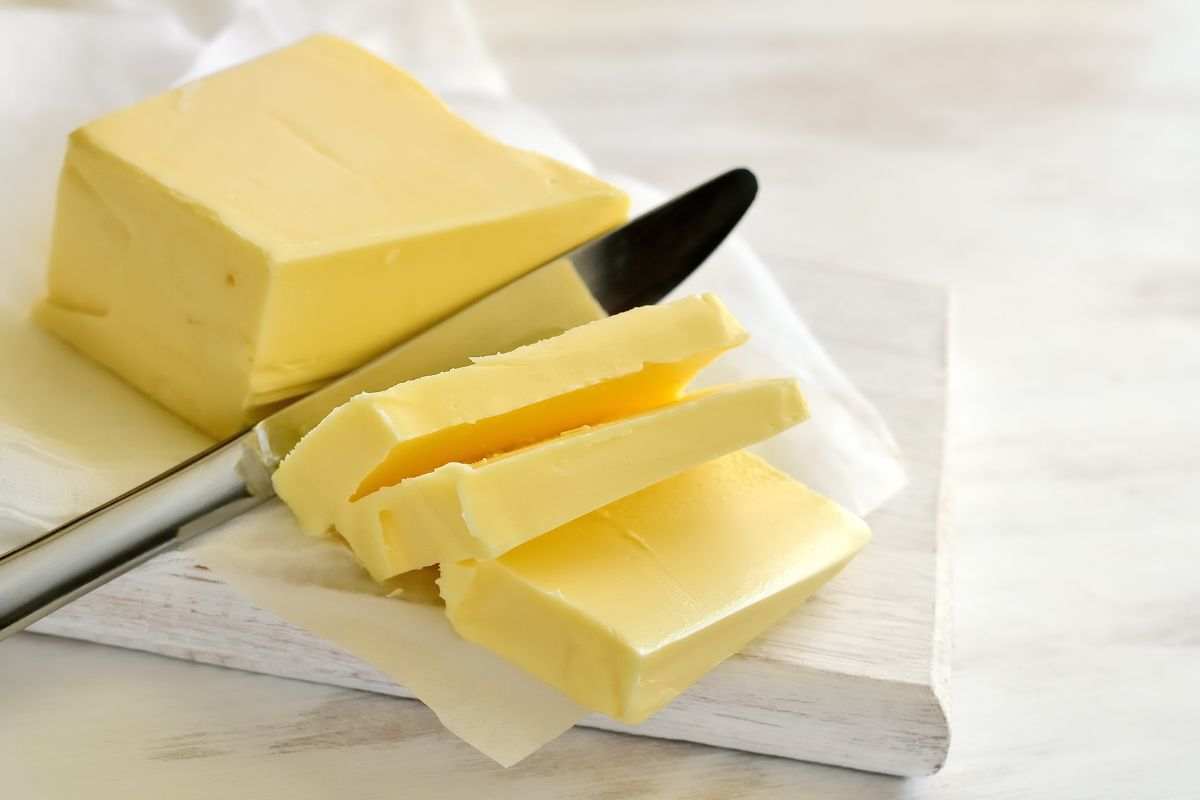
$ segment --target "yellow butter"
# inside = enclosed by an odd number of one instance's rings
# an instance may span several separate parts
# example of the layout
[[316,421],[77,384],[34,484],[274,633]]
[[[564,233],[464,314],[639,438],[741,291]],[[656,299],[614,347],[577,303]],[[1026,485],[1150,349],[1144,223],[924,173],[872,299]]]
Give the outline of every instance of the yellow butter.
[[800,389],[791,378],[747,382],[700,392],[665,406],[595,427],[580,428],[542,443],[472,464],[454,462],[356,499],[337,527],[377,580],[437,562],[492,558],[582,515],[692,467],[763,440],[803,420],[808,415]]
[[842,568],[870,537],[866,523],[753,456],[739,452],[690,470],[580,518],[492,560],[442,564],[439,583],[448,616],[460,634],[562,690],[579,704],[627,723],[640,723],[724,659],[737,651],[793,609]]
[[[389,351],[384,362],[365,370],[353,372],[339,380],[343,398],[469,365],[475,357],[496,352],[504,352],[560,334],[567,330],[607,316],[569,260],[558,259],[511,282]],[[304,403],[290,407],[285,419],[272,421],[269,433],[271,452],[286,454],[302,437],[325,419],[337,404]],[[345,475],[333,474],[330,479],[345,481]]]
[[[470,463],[540,441],[581,426],[601,424],[675,401],[697,372],[723,352],[746,341],[746,333],[715,295],[702,295],[659,306],[644,307],[582,325],[560,335],[505,353],[477,359],[469,366],[403,383],[385,391],[360,395],[334,411],[305,436],[281,464],[274,477],[275,491],[287,502],[306,531],[320,534],[331,528],[353,530],[351,500],[453,462]],[[377,561],[372,555],[359,553],[368,565]]]
[[627,212],[627,199],[619,190],[550,159],[504,146],[457,117],[414,79],[346,41],[316,37],[105,116],[72,133],[60,183],[46,299],[36,314],[45,326],[213,436],[229,435],[261,415],[270,404],[312,388],[432,324],[463,305],[576,244],[620,223]]

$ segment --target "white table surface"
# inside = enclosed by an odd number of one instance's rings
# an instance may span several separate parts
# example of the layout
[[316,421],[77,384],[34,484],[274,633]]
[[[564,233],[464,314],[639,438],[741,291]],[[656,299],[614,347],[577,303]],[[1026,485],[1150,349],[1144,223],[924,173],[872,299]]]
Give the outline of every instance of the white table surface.
[[[1200,794],[1200,413],[1200,6],[1189,0],[1121,2],[683,2],[520,0],[501,4],[475,3],[486,34],[518,94],[549,112],[603,166],[676,189],[734,162],[756,167],[765,188],[744,232],[769,261],[950,284],[957,296],[957,339],[952,361],[952,466],[956,500],[955,627],[951,752],[946,769],[934,778],[907,781],[706,748],[575,730],[513,770],[503,771],[438,731],[435,719],[415,703],[24,634],[0,648],[0,793],[7,797],[472,797],[607,796],[894,798],[1191,798]],[[321,722],[344,719],[347,704],[361,721],[351,728]]]

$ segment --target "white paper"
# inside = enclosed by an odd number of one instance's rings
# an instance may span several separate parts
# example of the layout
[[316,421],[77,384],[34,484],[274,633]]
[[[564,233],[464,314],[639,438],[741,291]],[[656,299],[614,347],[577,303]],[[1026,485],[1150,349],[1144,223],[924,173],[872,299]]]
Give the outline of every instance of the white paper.
[[[42,293],[56,180],[68,132],[91,118],[202,74],[245,60],[319,31],[350,37],[410,70],[466,116],[503,140],[588,168],[586,158],[540,114],[513,101],[460,4],[428,0],[325,2],[229,0],[209,3],[110,1],[0,7],[0,406],[0,550],[63,521],[182,460],[208,443],[198,432],[29,323],[28,311]],[[437,611],[383,597],[330,542],[304,538],[284,508],[276,502],[202,539],[192,553],[262,608],[344,646],[393,676],[429,704],[448,727],[502,763],[511,763],[564,730],[583,712],[559,694],[456,638]],[[872,510],[904,483],[895,444],[875,409],[848,382],[787,303],[768,268],[736,239],[725,245],[678,293],[717,290],[752,333],[752,342],[704,374],[705,383],[790,374],[799,377],[812,407],[813,419],[758,449],[774,464],[861,514]],[[643,207],[658,197],[629,179],[617,179]],[[422,641],[426,658],[411,658]]]
[[329,538],[307,536],[298,530],[289,510],[277,499],[236,519],[211,535],[199,538],[189,548],[190,554],[256,605],[346,649],[392,677],[428,705],[448,729],[502,765],[511,766],[574,725],[588,712],[559,692],[488,651],[456,636],[440,606],[412,603],[384,596],[385,589],[373,582],[345,547]]

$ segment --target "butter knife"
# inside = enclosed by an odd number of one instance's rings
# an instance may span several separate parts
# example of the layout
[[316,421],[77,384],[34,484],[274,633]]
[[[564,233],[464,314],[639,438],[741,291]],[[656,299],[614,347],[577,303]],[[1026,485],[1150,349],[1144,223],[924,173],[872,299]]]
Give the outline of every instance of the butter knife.
[[[293,445],[328,413],[359,392],[380,390],[429,372],[430,364],[413,364],[411,342],[401,344],[355,371],[283,407],[247,431],[221,442],[111,501],[0,556],[0,640],[140,564],[274,497],[270,476]],[[701,264],[737,224],[756,196],[757,182],[751,171],[741,168],[728,171],[644,214],[613,231],[577,247],[459,311],[453,317],[490,314],[519,281],[534,279],[544,270],[572,268],[606,312],[613,314],[660,300]],[[442,322],[416,337],[436,337]],[[459,366],[448,362],[432,371]]]

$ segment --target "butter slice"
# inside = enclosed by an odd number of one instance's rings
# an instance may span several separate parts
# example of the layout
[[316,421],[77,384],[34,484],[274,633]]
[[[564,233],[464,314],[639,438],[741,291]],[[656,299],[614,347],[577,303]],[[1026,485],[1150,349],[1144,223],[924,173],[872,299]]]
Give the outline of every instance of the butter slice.
[[322,35],[110,114],[73,132],[61,175],[46,298],[36,314],[41,324],[213,436],[229,435],[262,416],[278,401],[310,390],[567,249],[622,222],[628,199],[616,188],[545,157],[507,147],[458,118],[413,78],[346,41]]
[[308,533],[354,530],[352,500],[455,461],[467,464],[557,436],[574,428],[605,423],[675,401],[696,373],[720,354],[746,340],[747,334],[715,295],[701,295],[658,306],[643,307],[576,327],[559,335],[506,353],[475,359],[472,365],[403,383],[388,390],[360,395],[335,410],[301,440],[276,471],[273,484]]
[[580,428],[543,443],[471,464],[455,462],[369,494],[351,504],[351,514],[337,528],[377,580],[438,562],[494,558],[569,521],[690,468],[761,441],[802,421],[808,414],[798,384],[789,378],[746,382],[695,393],[669,405],[595,427]]
[[626,723],[640,723],[727,657],[735,653],[801,603],[841,569],[870,539],[866,523],[750,454],[739,452],[690,470],[580,518],[492,560],[442,564],[439,586],[455,631],[558,688],[580,704]]

